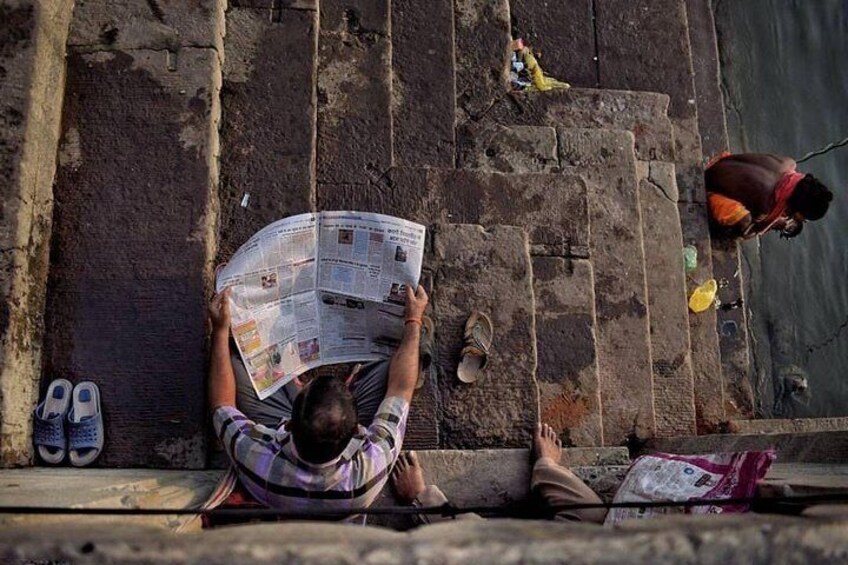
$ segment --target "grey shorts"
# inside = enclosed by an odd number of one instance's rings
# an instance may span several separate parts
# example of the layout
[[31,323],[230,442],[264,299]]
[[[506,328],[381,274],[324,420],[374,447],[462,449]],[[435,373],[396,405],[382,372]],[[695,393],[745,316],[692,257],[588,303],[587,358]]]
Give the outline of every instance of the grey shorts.
[[[291,418],[294,400],[299,392],[298,387],[293,380],[264,400],[259,399],[253,387],[246,369],[238,353],[232,351],[231,359],[236,378],[237,388],[237,408],[256,423],[274,428]],[[370,425],[386,393],[390,358],[365,364],[356,376],[350,388],[356,405],[359,423],[364,426]]]

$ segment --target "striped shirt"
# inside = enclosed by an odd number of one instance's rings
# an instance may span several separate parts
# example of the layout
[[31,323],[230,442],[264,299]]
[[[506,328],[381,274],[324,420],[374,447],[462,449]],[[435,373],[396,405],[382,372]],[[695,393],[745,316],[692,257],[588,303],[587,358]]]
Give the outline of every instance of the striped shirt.
[[312,509],[354,510],[368,507],[381,491],[400,452],[409,409],[408,403],[400,397],[391,397],[383,400],[371,425],[367,429],[361,426],[340,456],[324,464],[312,464],[299,457],[289,432],[282,426],[277,430],[252,422],[235,407],[219,407],[214,414],[213,421],[215,429],[233,463],[241,483],[256,500],[270,507],[288,511],[296,511]]

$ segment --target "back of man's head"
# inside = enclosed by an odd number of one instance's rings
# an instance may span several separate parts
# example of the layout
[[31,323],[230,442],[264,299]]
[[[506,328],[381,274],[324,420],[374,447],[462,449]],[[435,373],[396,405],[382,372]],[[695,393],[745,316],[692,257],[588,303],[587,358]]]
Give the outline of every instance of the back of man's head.
[[833,194],[828,188],[812,175],[808,174],[797,185],[794,192],[789,199],[789,206],[792,212],[799,212],[803,214],[805,219],[813,221],[822,218],[826,213],[833,198]]
[[353,398],[347,387],[341,379],[336,377],[317,377],[299,393],[294,402],[290,428],[295,446],[301,458],[308,462],[318,464],[330,461],[342,453],[357,429],[357,414]]

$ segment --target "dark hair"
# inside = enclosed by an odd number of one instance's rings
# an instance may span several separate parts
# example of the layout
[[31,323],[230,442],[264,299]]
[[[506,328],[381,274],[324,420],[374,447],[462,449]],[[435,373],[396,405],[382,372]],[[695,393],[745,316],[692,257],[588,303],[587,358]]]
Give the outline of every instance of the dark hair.
[[327,376],[314,378],[295,398],[290,426],[293,440],[298,453],[305,461],[318,464],[330,461],[342,453],[357,429],[357,414],[353,397],[341,378]]
[[799,212],[803,214],[805,219],[814,221],[823,217],[827,211],[830,203],[833,198],[833,193],[823,184],[811,174],[806,174],[804,178],[798,183],[788,202],[790,210],[794,213]]

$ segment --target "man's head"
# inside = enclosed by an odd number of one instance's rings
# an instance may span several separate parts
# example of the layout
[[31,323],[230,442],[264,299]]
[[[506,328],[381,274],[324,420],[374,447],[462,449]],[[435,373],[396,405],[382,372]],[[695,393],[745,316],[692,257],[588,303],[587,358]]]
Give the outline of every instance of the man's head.
[[803,220],[817,220],[823,217],[829,208],[829,204],[833,198],[833,193],[824,185],[820,181],[810,174],[806,174],[804,178],[798,183],[788,202],[790,210],[794,214],[801,214]]
[[334,377],[316,377],[295,397],[292,416],[289,426],[297,452],[307,462],[319,464],[332,460],[342,453],[357,429],[357,414],[353,398],[347,387],[341,379]]

